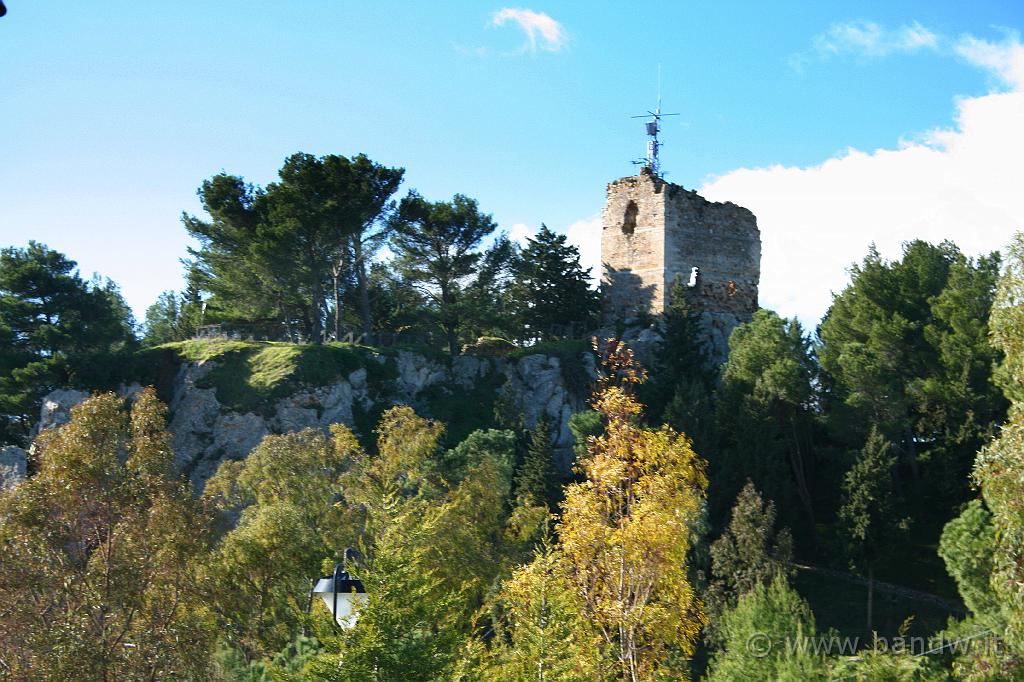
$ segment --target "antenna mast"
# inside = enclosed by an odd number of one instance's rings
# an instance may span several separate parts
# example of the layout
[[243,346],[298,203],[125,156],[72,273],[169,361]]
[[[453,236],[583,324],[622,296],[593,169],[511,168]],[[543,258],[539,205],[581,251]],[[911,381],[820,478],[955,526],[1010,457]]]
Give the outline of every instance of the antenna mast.
[[653,175],[660,176],[659,149],[661,144],[657,138],[661,128],[660,122],[662,117],[680,115],[676,113],[661,113],[661,65],[658,64],[658,88],[657,105],[654,111],[649,111],[645,114],[631,117],[635,118],[649,118],[645,123],[645,128],[648,139],[646,147],[646,157],[632,162],[649,170]]

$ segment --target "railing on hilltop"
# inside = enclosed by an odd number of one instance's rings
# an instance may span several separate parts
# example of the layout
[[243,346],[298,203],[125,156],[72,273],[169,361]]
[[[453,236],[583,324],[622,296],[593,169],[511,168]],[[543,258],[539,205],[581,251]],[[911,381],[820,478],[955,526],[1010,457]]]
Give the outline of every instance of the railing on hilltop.
[[[200,339],[216,339],[246,341],[264,341],[287,342],[302,344],[309,343],[311,338],[297,329],[281,323],[223,323],[199,326],[194,337]],[[346,326],[340,329],[337,338],[332,330],[327,331],[325,341],[337,341],[343,343],[388,347],[400,345],[438,345],[434,334],[408,331],[392,332],[376,332],[366,333],[355,327]]]

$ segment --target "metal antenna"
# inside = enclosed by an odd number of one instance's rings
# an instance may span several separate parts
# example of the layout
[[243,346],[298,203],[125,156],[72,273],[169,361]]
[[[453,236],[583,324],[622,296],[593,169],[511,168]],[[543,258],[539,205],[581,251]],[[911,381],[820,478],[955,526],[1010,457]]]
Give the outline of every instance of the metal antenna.
[[662,117],[680,115],[679,113],[661,113],[661,65],[658,64],[658,86],[657,105],[654,111],[649,111],[645,114],[630,117],[634,118],[650,118],[645,124],[646,133],[648,137],[646,153],[646,158],[637,160],[632,163],[645,167],[654,175],[660,175],[659,153],[660,143],[658,139],[658,134],[661,129],[660,122]]

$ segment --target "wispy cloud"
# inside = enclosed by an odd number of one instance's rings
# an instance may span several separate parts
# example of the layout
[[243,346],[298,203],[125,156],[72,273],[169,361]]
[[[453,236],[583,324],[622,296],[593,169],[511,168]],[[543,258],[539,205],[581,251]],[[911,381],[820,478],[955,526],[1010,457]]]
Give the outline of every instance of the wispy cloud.
[[1019,91],[1024,91],[1024,48],[1016,31],[1008,31],[1005,39],[999,43],[983,40],[970,35],[961,36],[953,46],[955,53],[971,64],[988,70],[1005,85]]
[[861,58],[879,58],[895,54],[905,54],[926,50],[939,50],[943,41],[942,37],[916,21],[898,28],[888,28],[874,22],[862,20],[833,23],[826,31],[814,37],[808,50],[794,54],[790,58],[790,65],[799,72],[811,62],[837,56],[851,56]]
[[493,27],[501,27],[511,22],[519,27],[525,35],[526,41],[521,49],[525,52],[532,52],[543,51],[558,52],[564,50],[568,45],[568,36],[563,26],[557,21],[545,13],[522,8],[503,8],[493,14],[489,25]]
[[871,57],[880,57],[895,53],[905,53],[925,49],[936,49],[939,44],[939,36],[917,22],[894,29],[888,29],[876,23],[861,20],[834,24],[823,33],[814,38],[813,45],[815,51],[822,55],[843,54]]

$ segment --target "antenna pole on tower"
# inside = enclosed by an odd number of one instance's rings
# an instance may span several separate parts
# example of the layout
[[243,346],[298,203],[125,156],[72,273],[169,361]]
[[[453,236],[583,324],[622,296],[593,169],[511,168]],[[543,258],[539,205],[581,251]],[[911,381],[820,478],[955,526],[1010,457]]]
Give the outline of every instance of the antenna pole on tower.
[[661,65],[658,64],[658,80],[657,105],[654,111],[649,111],[643,115],[635,116],[631,118],[650,118],[645,124],[645,128],[648,138],[645,158],[634,162],[636,165],[641,165],[654,175],[660,175],[659,150],[661,144],[657,136],[661,129],[660,122],[662,117],[680,115],[676,113],[670,113],[662,114],[661,109]]

